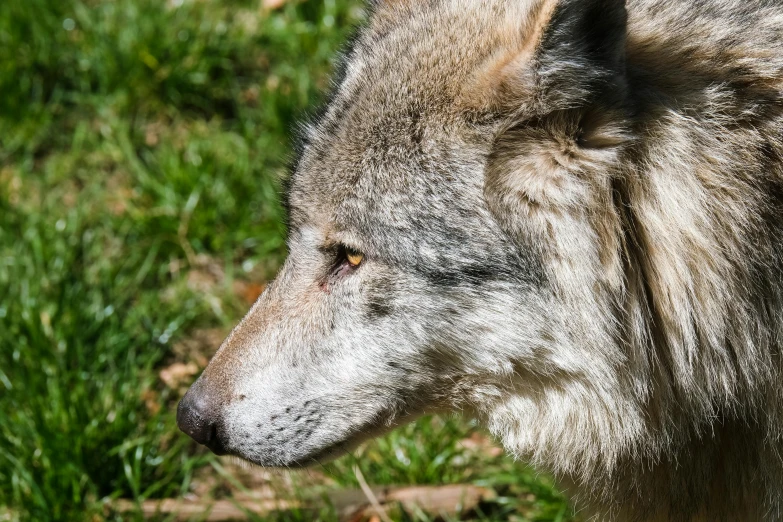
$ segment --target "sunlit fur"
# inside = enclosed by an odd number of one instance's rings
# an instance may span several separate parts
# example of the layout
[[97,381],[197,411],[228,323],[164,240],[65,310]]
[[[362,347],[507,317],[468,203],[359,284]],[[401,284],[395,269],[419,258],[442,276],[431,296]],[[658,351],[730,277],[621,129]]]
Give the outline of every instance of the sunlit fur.
[[[339,455],[352,445],[428,411],[460,411],[479,418],[513,455],[555,475],[587,516],[613,521],[783,521],[783,376],[780,354],[783,338],[783,0],[479,0],[377,0],[369,20],[344,58],[343,71],[322,117],[304,127],[301,153],[290,183],[290,255],[278,277],[226,341],[201,378],[200,390],[212,398],[221,420],[218,432],[229,452],[264,466],[302,465]],[[341,243],[365,255],[359,267],[334,269]]]

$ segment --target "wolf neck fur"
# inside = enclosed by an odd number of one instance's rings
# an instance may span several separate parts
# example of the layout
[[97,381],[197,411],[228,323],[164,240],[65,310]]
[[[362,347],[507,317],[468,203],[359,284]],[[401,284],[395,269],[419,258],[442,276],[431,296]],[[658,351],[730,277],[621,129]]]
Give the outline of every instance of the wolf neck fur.
[[[574,358],[584,357],[584,373],[554,393],[522,392],[496,409],[489,423],[512,450],[576,483],[582,492],[589,477],[595,497],[628,506],[634,488],[647,488],[648,501],[658,492],[672,500],[672,482],[691,461],[714,460],[714,477],[692,479],[713,481],[707,489],[722,491],[727,504],[719,518],[752,520],[761,514],[741,514],[741,506],[780,482],[780,426],[783,421],[783,376],[780,354],[783,337],[783,292],[777,285],[783,274],[783,60],[752,67],[738,61],[747,51],[705,40],[702,48],[684,49],[663,33],[666,22],[631,18],[627,51],[628,91],[634,111],[625,119],[597,122],[592,132],[600,135],[627,128],[627,141],[616,146],[581,149],[572,143],[564,161],[555,160],[549,180],[573,190],[577,203],[547,199],[545,192],[524,187],[525,238],[541,252],[556,299],[569,305],[561,324],[572,339],[589,340],[590,348],[570,347]],[[752,494],[746,488],[738,461],[766,464],[768,482]],[[568,139],[566,112],[540,132],[541,150]],[[691,519],[710,519],[696,499],[680,497]],[[621,382],[605,382],[595,368],[614,366]],[[582,430],[564,429],[551,420],[555,407],[564,423],[582,422]],[[625,465],[641,458],[650,466],[643,478]],[[630,392],[618,403],[619,394],[606,391],[619,385]],[[584,418],[579,411],[604,411],[603,417]],[[502,422],[521,411],[516,428]],[[669,505],[661,511],[668,521],[677,508]],[[511,153],[497,153],[490,161],[504,159]],[[658,508],[646,507],[651,520]],[[516,165],[523,170],[541,165]]]

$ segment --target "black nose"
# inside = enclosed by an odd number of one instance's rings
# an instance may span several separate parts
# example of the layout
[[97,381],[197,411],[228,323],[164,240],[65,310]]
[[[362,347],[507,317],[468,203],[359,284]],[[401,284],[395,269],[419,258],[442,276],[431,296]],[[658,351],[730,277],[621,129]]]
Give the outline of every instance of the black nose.
[[219,415],[211,405],[209,400],[200,392],[199,382],[196,382],[188,391],[178,405],[177,414],[177,424],[181,430],[200,444],[205,445],[217,455],[222,455],[226,453],[225,447],[221,440],[219,429],[220,422]]

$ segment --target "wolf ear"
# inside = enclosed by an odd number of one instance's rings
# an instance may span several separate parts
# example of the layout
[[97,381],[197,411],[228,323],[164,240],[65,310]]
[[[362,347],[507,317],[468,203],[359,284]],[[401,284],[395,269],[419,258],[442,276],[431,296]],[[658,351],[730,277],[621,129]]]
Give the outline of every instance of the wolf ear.
[[544,99],[551,97],[549,103],[565,103],[571,107],[580,99],[602,94],[596,91],[611,89],[624,89],[625,80],[625,50],[627,19],[625,0],[557,0],[546,30],[543,33],[538,49],[536,66],[539,83],[538,87]]
[[627,99],[625,61],[626,11],[624,0],[541,0],[527,22],[525,41],[511,59],[507,53],[490,69],[496,76],[494,81],[482,83],[494,87],[490,111],[501,121],[487,164],[484,192],[488,206],[500,224],[512,238],[519,238],[530,226],[529,217],[546,220],[558,214],[590,212],[611,200],[611,180],[617,175],[622,149],[632,139],[626,113]]
[[530,5],[521,16],[501,24],[497,50],[475,73],[463,91],[467,105],[477,109],[498,112],[513,110],[525,112],[533,111],[539,114],[559,108],[569,108],[588,103],[592,97],[612,91],[615,96],[624,92],[625,79],[625,41],[627,18],[624,0],[534,0],[524,4]]

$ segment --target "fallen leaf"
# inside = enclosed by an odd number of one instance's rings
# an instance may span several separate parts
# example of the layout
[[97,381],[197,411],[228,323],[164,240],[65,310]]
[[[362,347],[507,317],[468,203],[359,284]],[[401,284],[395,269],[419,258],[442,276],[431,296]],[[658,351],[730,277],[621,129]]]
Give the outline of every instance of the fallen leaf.
[[490,457],[497,457],[503,454],[505,450],[493,443],[493,442],[490,438],[478,432],[474,432],[471,436],[459,442],[459,446],[470,451],[482,453]]
[[263,9],[272,10],[280,8],[285,4],[287,0],[263,0],[262,5]]
[[142,391],[141,398],[144,402],[145,406],[149,412],[153,415],[157,414],[160,411],[161,407],[158,394],[155,390],[149,389]]
[[159,372],[159,376],[169,389],[177,390],[181,387],[190,383],[195,375],[199,373],[199,366],[194,362],[183,363],[176,362],[171,365],[163,369]]

